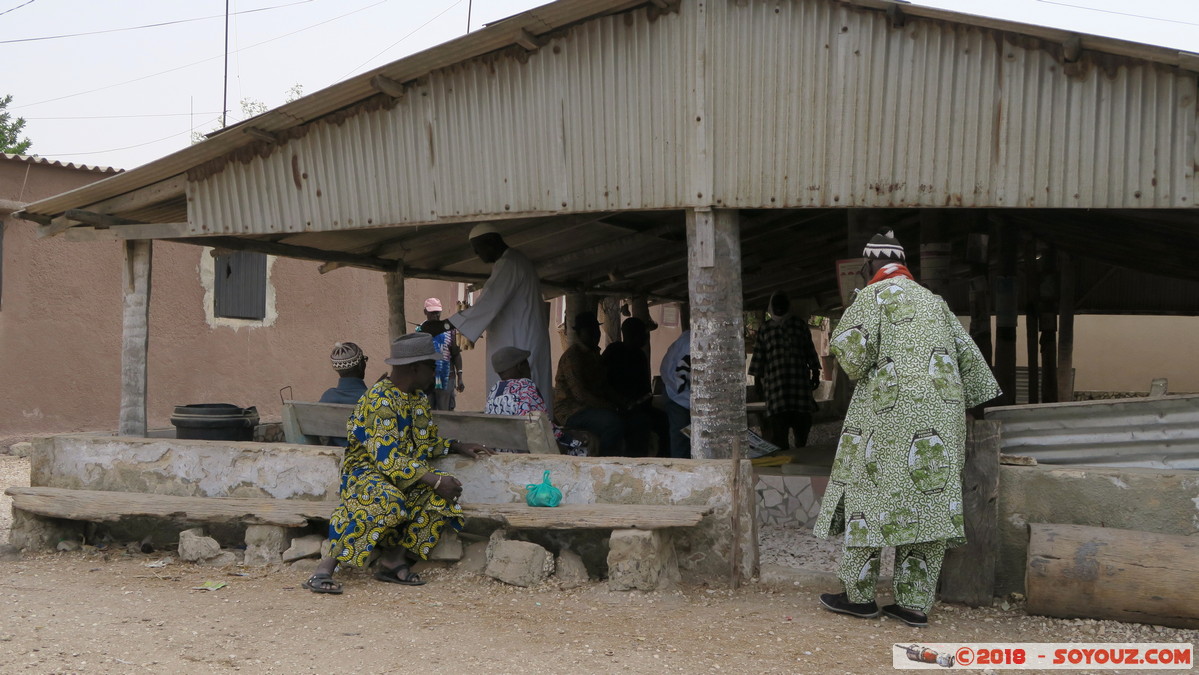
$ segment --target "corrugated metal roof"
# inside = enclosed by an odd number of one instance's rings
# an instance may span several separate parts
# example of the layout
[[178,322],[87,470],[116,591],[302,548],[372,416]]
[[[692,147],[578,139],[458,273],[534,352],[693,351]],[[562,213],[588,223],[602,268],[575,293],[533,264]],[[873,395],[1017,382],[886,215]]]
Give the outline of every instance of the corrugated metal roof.
[[1002,422],[1001,449],[1008,454],[1035,457],[1039,463],[1170,469],[1199,469],[1199,396],[1187,395],[988,408],[986,419]]
[[114,174],[123,172],[124,170],[111,167],[83,164],[77,164],[70,162],[66,162],[51,160],[41,157],[4,153],[0,153],[0,156],[7,160],[64,168],[69,169]]
[[[734,133],[721,134],[724,151],[743,149],[719,196],[723,204],[766,207],[788,204],[941,204],[1178,206],[1193,203],[1194,175],[1181,159],[1194,157],[1194,77],[1164,66],[1199,69],[1199,57],[1163,48],[879,0],[774,2],[706,2],[710,51],[671,69],[696,32],[670,33],[680,21],[692,21],[701,3],[684,0],[680,16],[652,11],[585,25],[565,38],[566,27],[649,3],[624,0],[559,0],[309,95],[136,170],[30,205],[29,212],[54,216],[186,172],[258,142],[245,129],[284,133],[376,96],[370,79],[379,74],[403,83],[445,69],[421,91],[438,100],[435,117],[418,122],[378,111],[344,115],[308,142],[308,153],[337,141],[369,160],[365,138],[390,126],[417,151],[440,142],[448,158],[473,159],[462,132],[474,140],[490,132],[508,153],[489,153],[484,168],[515,176],[514,157],[526,154],[542,161],[562,147],[569,161],[587,155],[587,165],[564,179],[558,165],[527,182],[478,193],[481,182],[462,176],[471,165],[439,163],[439,194],[428,214],[491,213],[502,199],[510,211],[567,194],[567,209],[582,210],[666,203],[684,182],[679,158],[688,150],[655,135],[693,103],[691,65],[705,62],[715,78],[759,97],[727,104],[709,100],[715,117],[770,110],[768,103],[823,102],[831,111],[869,108],[836,133],[821,126],[822,118],[791,119],[823,144],[809,153],[795,130],[774,141],[795,159],[781,161]],[[331,205],[308,209],[315,227],[361,227],[382,204],[356,203],[342,192]],[[558,36],[551,49],[564,51],[557,71],[533,65],[552,59],[515,50],[484,63],[463,63],[514,44],[524,30],[534,36]],[[534,105],[563,83],[576,89],[562,100],[595,106],[569,115]],[[1055,73],[1062,43],[1074,40],[1083,52],[1078,76]],[[909,29],[891,29],[886,15],[875,10],[893,7],[907,15]],[[1086,176],[1077,166],[1103,168],[1112,156],[1121,160],[1106,177]],[[787,100],[786,74],[812,74]],[[398,170],[399,151],[391,150],[381,166]],[[302,205],[278,206],[278,216],[294,218]],[[208,212],[246,208],[224,199]],[[938,154],[938,144],[957,144],[958,156]],[[802,181],[783,169],[791,165],[809,170]],[[774,47],[806,59],[788,63]],[[1094,130],[1116,128],[1111,144]],[[522,108],[542,115],[529,120],[518,117]],[[1039,196],[1046,181],[1058,181],[1045,197]],[[858,152],[853,163],[840,161],[844,152]],[[326,178],[349,188],[347,175]],[[1153,173],[1158,185],[1142,185],[1142,178]],[[428,203],[404,205],[413,214]],[[543,123],[539,139],[527,131]],[[288,173],[276,165],[274,181]],[[587,128],[553,128],[554,122]],[[991,110],[1005,111],[987,123]],[[428,115],[428,104],[412,106]]]

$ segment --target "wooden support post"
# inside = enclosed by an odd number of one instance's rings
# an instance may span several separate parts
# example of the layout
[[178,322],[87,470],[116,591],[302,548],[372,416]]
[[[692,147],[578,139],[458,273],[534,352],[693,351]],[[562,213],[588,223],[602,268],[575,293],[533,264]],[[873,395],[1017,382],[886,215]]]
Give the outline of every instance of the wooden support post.
[[1075,288],[1075,272],[1071,258],[1067,252],[1059,251],[1057,255],[1060,274],[1059,305],[1058,358],[1058,401],[1070,402],[1074,400],[1073,355],[1074,332]]
[[937,209],[920,209],[920,263],[919,273],[920,283],[936,294],[945,297],[948,291],[952,246],[945,239],[944,213]]
[[1000,423],[991,421],[975,421],[968,426],[965,465],[962,475],[966,544],[948,551],[943,564],[940,581],[941,600],[948,602],[961,602],[970,606],[990,606],[995,582],[995,569],[998,551],[998,503],[999,481]]
[[990,240],[985,212],[980,210],[972,210],[964,217],[970,220],[970,231],[967,244],[966,257],[970,267],[970,336],[978,346],[988,366],[994,364],[992,333],[992,311],[988,265]]
[[[648,302],[646,296],[642,295],[630,299],[630,315],[640,319],[645,323],[647,331],[651,331],[657,328],[657,324],[651,320]],[[647,339],[644,347],[644,351],[651,364],[655,363],[652,357],[651,346],[651,340]]]
[[147,386],[148,324],[151,290],[152,256],[152,242],[148,240],[131,240],[125,242],[122,278],[123,302],[123,325],[121,363],[122,374],[119,434],[123,436],[145,436],[147,425]]
[[1056,250],[1051,246],[1043,254],[1044,269],[1048,272],[1041,285],[1041,314],[1039,322],[1041,331],[1040,341],[1042,365],[1042,401],[1048,403],[1058,402],[1057,386],[1058,381],[1057,346],[1057,275],[1052,273],[1056,268]]
[[1018,229],[1009,223],[999,222],[996,228],[998,273],[996,277],[995,300],[996,309],[995,354],[995,374],[1003,393],[998,400],[998,405],[1012,405],[1015,400],[1016,378],[1016,346],[1017,324],[1016,275],[1018,244]]
[[395,269],[384,273],[387,292],[389,327],[389,336],[391,342],[408,332],[405,314],[405,280],[404,267],[402,263],[398,263]]
[[621,340],[621,331],[620,333],[621,319],[620,311],[621,303],[621,298],[613,296],[606,296],[600,302],[600,308],[602,311],[602,327],[608,343],[617,342]]
[[687,225],[692,359],[691,432],[692,454],[694,458],[731,458],[734,442],[744,434],[746,428],[741,263],[739,211],[724,209],[689,209],[686,215]]
[[1027,381],[1027,404],[1041,403],[1039,384],[1040,378],[1038,355],[1038,344],[1040,309],[1039,303],[1040,295],[1040,282],[1037,239],[1030,236],[1026,241],[1024,261],[1024,282],[1026,337]]
[[597,311],[597,297],[582,293],[572,293],[565,296],[565,317],[567,344],[563,347],[573,344],[576,334],[573,325],[575,317],[580,313],[589,312],[594,316]]

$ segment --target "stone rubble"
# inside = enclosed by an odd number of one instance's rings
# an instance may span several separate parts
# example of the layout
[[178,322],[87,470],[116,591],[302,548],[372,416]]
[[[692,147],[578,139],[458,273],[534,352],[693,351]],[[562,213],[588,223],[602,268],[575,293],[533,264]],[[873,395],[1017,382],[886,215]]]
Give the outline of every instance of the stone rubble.
[[292,539],[290,547],[282,553],[282,562],[289,563],[308,558],[319,558],[322,552],[322,548],[325,540],[323,536],[313,534]]
[[215,539],[205,536],[202,528],[194,528],[180,532],[179,536],[178,555],[180,559],[189,562],[199,562],[213,558],[221,554],[221,546]]

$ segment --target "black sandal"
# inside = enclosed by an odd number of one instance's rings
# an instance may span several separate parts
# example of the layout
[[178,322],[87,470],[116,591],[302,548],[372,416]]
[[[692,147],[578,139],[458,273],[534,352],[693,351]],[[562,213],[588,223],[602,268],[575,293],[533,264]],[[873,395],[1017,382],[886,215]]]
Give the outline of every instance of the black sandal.
[[[409,586],[419,586],[428,583],[420,578],[419,574],[412,572],[409,564],[402,563],[394,568],[387,568],[380,564],[373,576],[376,580],[388,583],[392,583]],[[402,571],[408,571],[402,578],[398,575]]]
[[334,580],[331,574],[323,573],[316,573],[301,584],[303,588],[319,594],[342,594],[343,590],[341,583]]

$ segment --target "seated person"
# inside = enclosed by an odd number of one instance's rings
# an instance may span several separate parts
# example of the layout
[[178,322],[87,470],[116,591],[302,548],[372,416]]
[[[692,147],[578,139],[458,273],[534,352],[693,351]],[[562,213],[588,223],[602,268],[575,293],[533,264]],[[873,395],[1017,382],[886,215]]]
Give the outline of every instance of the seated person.
[[[337,386],[326,390],[318,400],[323,403],[356,404],[367,390],[364,378],[368,359],[359,346],[352,342],[340,342],[335,344],[331,354],[332,368],[340,375]],[[333,437],[328,439],[328,443],[342,447],[346,447],[348,443],[347,439]]]
[[[513,347],[503,347],[495,352],[491,358],[493,368],[501,378],[489,392],[485,413],[490,414],[516,416],[526,416],[535,411],[546,411],[546,404],[531,377],[531,368],[528,362],[529,351]],[[586,451],[581,441],[574,439],[557,424],[553,424],[553,430],[561,453],[585,457]],[[508,449],[495,448],[496,452],[528,452]]]
[[625,320],[621,326],[622,340],[608,345],[602,356],[606,368],[609,386],[617,398],[625,428],[625,449],[627,455],[643,457],[649,455],[649,436],[652,431],[658,438],[659,455],[668,456],[668,422],[664,412],[653,407],[651,401],[652,397],[649,359],[645,350],[649,340],[649,332],[644,321],[636,316]]
[[456,452],[470,458],[493,454],[486,446],[441,438],[430,414],[430,404],[424,391],[432,384],[437,356],[430,335],[409,333],[391,344],[390,374],[380,379],[359,401],[347,424],[349,443],[343,459],[339,505],[329,520],[330,556],[324,557],[303,587],[315,593],[341,594],[343,586],[332,578],[337,565],[366,566],[377,546],[379,552],[374,579],[390,583],[421,586],[424,582],[410,568],[411,563],[428,557],[446,527],[460,530],[465,520],[458,502],[463,484],[452,476],[431,466],[431,460]]
[[599,350],[600,331],[599,324],[593,312],[581,312],[574,318],[575,341],[563,354],[559,362],[555,380],[553,411],[555,421],[565,427],[583,429],[596,435],[599,439],[601,456],[614,456],[619,454],[624,433],[624,424],[619,415],[617,400],[608,385],[606,371]]
[[690,347],[690,329],[683,331],[679,338],[669,347],[660,367],[660,375],[667,397],[665,405],[669,423],[670,447],[670,456],[676,458],[691,458],[690,438],[683,433],[683,429],[690,425],[691,364]]

